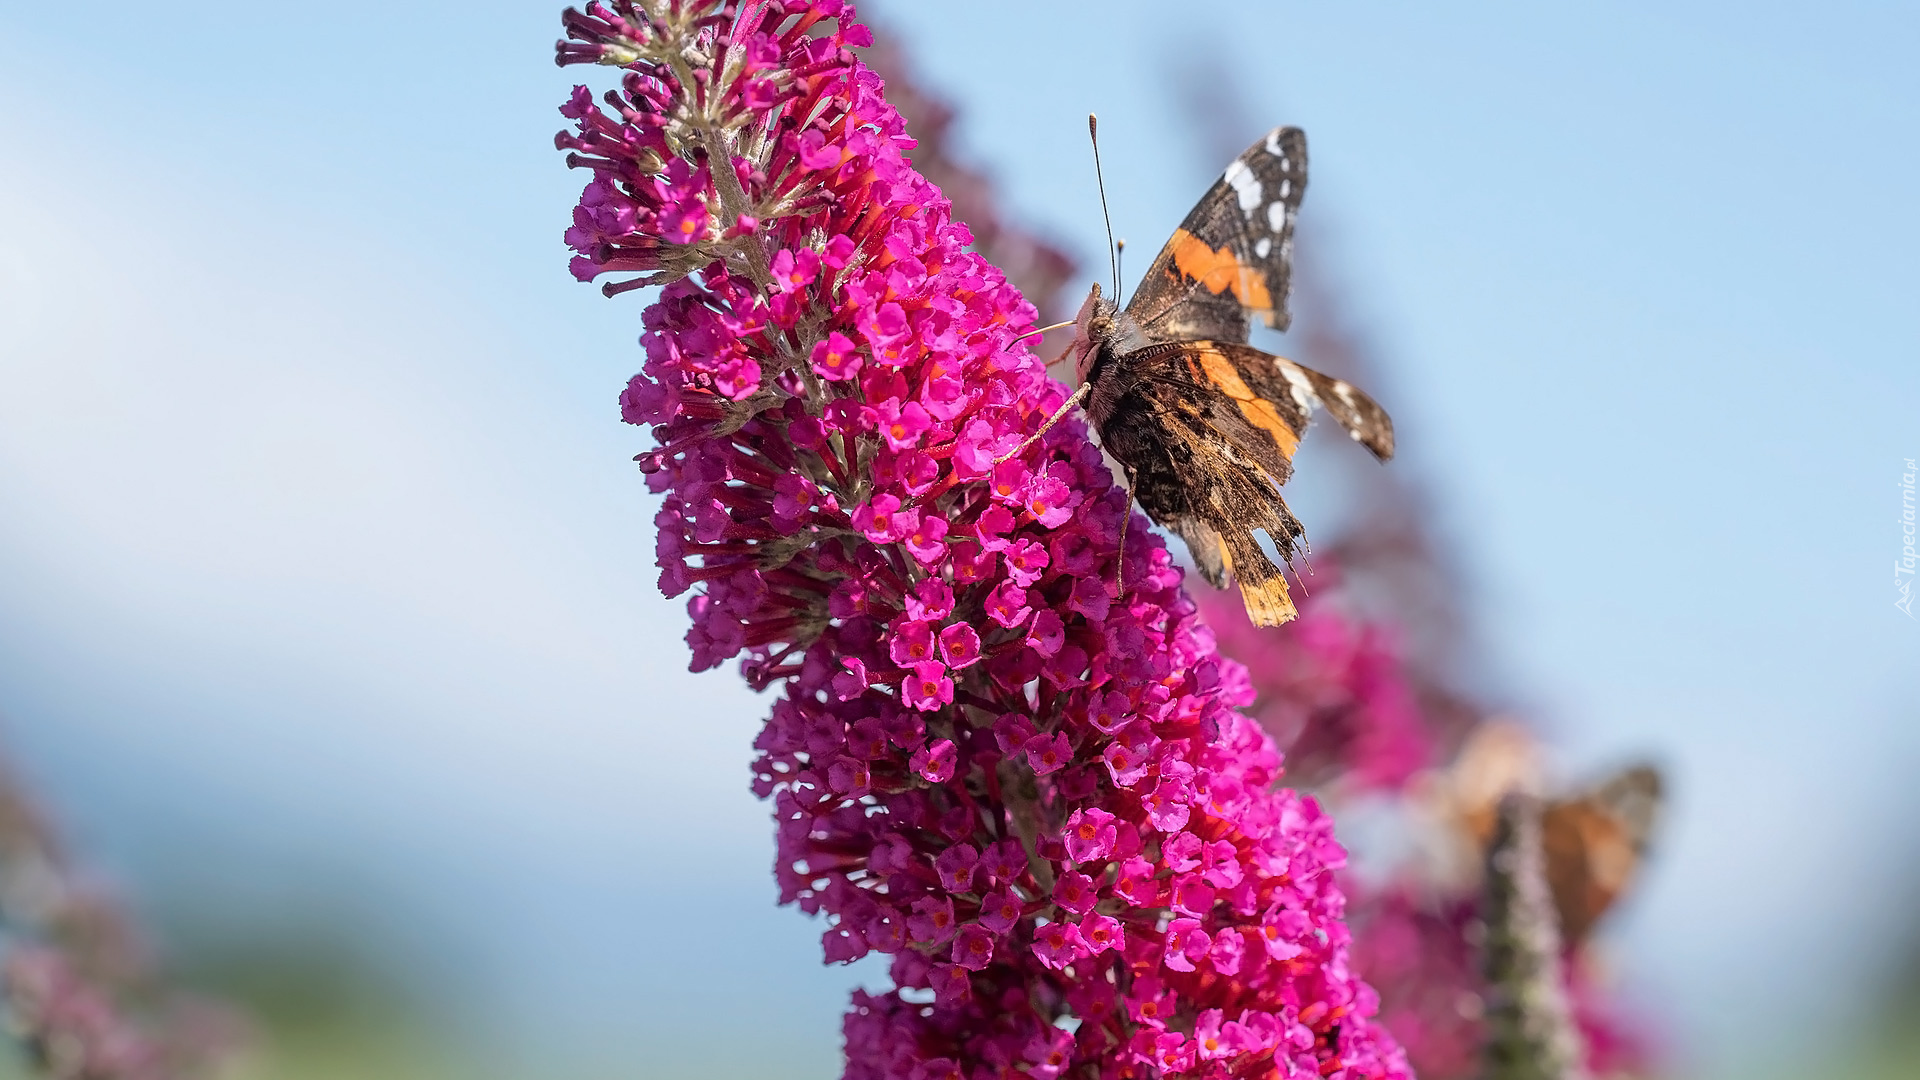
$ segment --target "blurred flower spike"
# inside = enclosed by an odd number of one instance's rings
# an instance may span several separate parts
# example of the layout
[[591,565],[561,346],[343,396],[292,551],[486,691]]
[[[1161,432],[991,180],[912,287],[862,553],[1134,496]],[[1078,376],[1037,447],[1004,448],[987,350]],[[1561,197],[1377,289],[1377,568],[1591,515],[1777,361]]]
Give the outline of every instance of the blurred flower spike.
[[578,278],[634,273],[604,291],[664,286],[644,315],[646,362],[621,399],[625,420],[651,426],[659,447],[639,460],[665,504],[658,518],[663,590],[689,593],[695,670],[740,656],[750,684],[784,691],[758,741],[755,790],[775,802],[782,901],[828,915],[827,960],[890,954],[893,991],[857,994],[845,1024],[848,1077],[869,1080],[1029,1077],[1406,1077],[1403,1054],[1372,1021],[1376,998],[1349,970],[1331,822],[1314,801],[1275,787],[1281,759],[1262,729],[1233,709],[1252,699],[1244,670],[1217,656],[1163,544],[1141,522],[1122,530],[1126,501],[1079,421],[1062,422],[1026,453],[1006,460],[1066,396],[1015,338],[1032,327],[1035,311],[971,245],[945,198],[908,163],[913,144],[876,77],[850,51],[871,39],[843,3],[625,2],[567,11],[558,61],[623,67],[621,86],[598,102],[582,87],[561,110],[578,127],[557,140],[592,175],[567,236]]
[[1322,559],[1314,574],[1317,593],[1303,602],[1298,620],[1278,629],[1256,627],[1229,593],[1210,596],[1200,605],[1223,650],[1247,665],[1257,698],[1249,713],[1285,748],[1290,780],[1299,787],[1318,788],[1336,785],[1354,792],[1397,792],[1437,758],[1433,737],[1420,713],[1417,694],[1388,627],[1358,619],[1319,597],[1338,590],[1339,564]]
[[48,820],[8,769],[0,768],[0,975],[8,1030],[23,1052],[19,1061],[32,1075],[53,1080],[196,1080],[226,1074],[246,1036],[244,1019],[223,1005],[183,992],[163,976],[141,934],[108,892],[69,861]]

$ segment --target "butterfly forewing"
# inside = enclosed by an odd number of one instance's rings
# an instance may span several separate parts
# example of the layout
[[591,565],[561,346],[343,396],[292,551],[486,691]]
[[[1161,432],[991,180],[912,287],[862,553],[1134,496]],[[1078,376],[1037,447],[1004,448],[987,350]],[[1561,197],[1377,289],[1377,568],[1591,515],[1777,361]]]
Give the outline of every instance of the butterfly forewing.
[[1285,330],[1290,322],[1287,306],[1294,222],[1306,185],[1307,163],[1305,134],[1295,127],[1275,128],[1236,159],[1190,213],[1149,268],[1127,309],[1152,341],[1200,338],[1236,342],[1247,342],[1251,317],[1258,317],[1274,329]]

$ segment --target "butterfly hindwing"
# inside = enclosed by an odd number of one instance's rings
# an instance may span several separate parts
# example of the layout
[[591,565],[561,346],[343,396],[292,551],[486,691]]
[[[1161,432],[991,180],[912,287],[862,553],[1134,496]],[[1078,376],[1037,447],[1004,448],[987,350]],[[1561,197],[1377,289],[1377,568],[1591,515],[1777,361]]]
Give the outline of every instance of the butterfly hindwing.
[[1153,345],[1126,355],[1089,408],[1102,422],[1102,443],[1127,469],[1136,499],[1149,516],[1185,539],[1204,577],[1221,586],[1230,572],[1237,579],[1251,615],[1259,625],[1276,625],[1292,617],[1293,609],[1282,569],[1263,551],[1256,533],[1266,531],[1284,562],[1292,558],[1303,529],[1281,496],[1280,487],[1291,471],[1290,457],[1308,418],[1289,400],[1273,403],[1261,399],[1238,377],[1235,363],[1218,343],[1202,341]]
[[[1232,441],[1243,451],[1259,459],[1278,485],[1290,477],[1292,459],[1317,407],[1325,410],[1380,460],[1391,459],[1395,440],[1390,418],[1370,397],[1346,382],[1245,344],[1202,340],[1152,348],[1178,357],[1178,363],[1168,366],[1171,373],[1213,393],[1238,414],[1233,423],[1215,423],[1216,433]],[[1248,439],[1249,425],[1266,437]]]
[[1189,214],[1149,268],[1127,310],[1153,342],[1199,338],[1235,342],[1247,342],[1251,317],[1258,317],[1275,330],[1285,330],[1291,321],[1287,307],[1294,222],[1308,178],[1305,133],[1294,127],[1275,128],[1236,159]]

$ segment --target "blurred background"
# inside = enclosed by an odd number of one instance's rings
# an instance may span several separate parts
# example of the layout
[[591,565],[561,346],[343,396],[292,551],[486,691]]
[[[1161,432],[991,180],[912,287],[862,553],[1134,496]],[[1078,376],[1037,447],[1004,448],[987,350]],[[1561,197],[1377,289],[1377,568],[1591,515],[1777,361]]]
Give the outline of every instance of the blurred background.
[[[41,4],[0,8],[0,749],[86,861],[106,874],[190,985],[240,1001],[260,1018],[253,1073],[289,1077],[812,1077],[836,1075],[845,990],[881,972],[820,967],[817,925],[773,905],[768,815],[746,790],[749,743],[767,708],[728,674],[687,675],[683,612],[654,589],[652,500],[630,462],[646,435],[618,423],[617,393],[638,362],[639,298],[610,301],[568,277],[560,235],[581,183],[550,149],[560,100],[582,73],[551,66],[558,8],[500,3],[247,7],[186,1],[95,16]],[[1084,115],[1099,112],[1112,215],[1136,274],[1233,151],[1278,121],[1307,129],[1314,159],[1298,263],[1368,348],[1370,389],[1396,416],[1402,479],[1457,573],[1484,692],[1539,724],[1569,778],[1648,754],[1668,772],[1671,808],[1644,884],[1608,931],[1624,995],[1659,1013],[1676,1075],[1920,1077],[1920,626],[1893,607],[1903,459],[1920,456],[1916,108],[1920,11],[1908,5],[1430,5],[896,3],[867,13],[952,115],[948,150],[993,183],[1001,214],[1080,260],[1068,294],[1106,272]],[[1306,464],[1294,505],[1315,536],[1346,520],[1337,470]]]

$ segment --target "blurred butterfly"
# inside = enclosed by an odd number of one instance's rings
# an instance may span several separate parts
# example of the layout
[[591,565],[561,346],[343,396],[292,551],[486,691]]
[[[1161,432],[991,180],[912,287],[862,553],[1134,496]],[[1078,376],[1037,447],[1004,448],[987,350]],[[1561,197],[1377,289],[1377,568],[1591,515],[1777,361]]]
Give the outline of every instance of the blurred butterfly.
[[1295,218],[1306,184],[1306,143],[1300,129],[1276,128],[1237,158],[1174,231],[1123,311],[1094,285],[1074,324],[1076,337],[1061,359],[1072,358],[1082,386],[1054,418],[1082,401],[1104,447],[1125,469],[1131,496],[1152,519],[1182,537],[1207,581],[1223,588],[1229,574],[1238,580],[1246,609],[1257,626],[1280,625],[1297,615],[1283,572],[1262,549],[1255,531],[1266,531],[1284,562],[1290,562],[1304,530],[1280,495],[1314,408],[1323,408],[1383,462],[1393,454],[1392,422],[1380,407],[1350,384],[1247,345],[1253,317],[1280,331],[1291,322],[1286,306]]
[[[1565,943],[1571,948],[1585,940],[1595,925],[1631,887],[1644,860],[1664,802],[1662,777],[1652,765],[1638,764],[1613,773],[1588,787],[1547,799],[1542,816],[1542,845],[1546,874]],[[1490,842],[1496,808],[1502,796],[1513,789],[1538,793],[1541,769],[1534,737],[1515,723],[1491,720],[1478,726],[1439,782],[1438,798],[1444,815],[1457,823],[1480,852]]]

